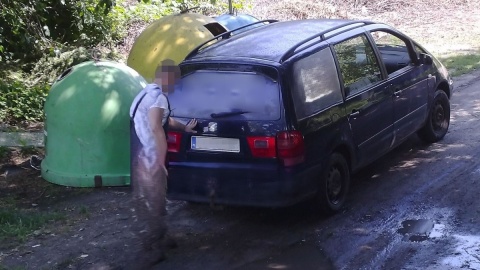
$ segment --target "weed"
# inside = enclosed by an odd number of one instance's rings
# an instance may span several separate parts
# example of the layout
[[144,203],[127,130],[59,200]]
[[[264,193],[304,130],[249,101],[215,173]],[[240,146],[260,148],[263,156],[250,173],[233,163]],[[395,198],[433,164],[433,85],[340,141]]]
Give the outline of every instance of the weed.
[[0,209],[0,241],[2,242],[6,240],[11,239],[18,241],[24,241],[28,235],[30,235],[32,232],[41,228],[46,224],[53,221],[64,220],[65,216],[59,213],[48,213],[36,212],[27,210],[19,209],[11,207],[12,208],[6,208]]
[[22,147],[28,146],[27,145],[27,140],[23,138],[21,138],[17,136],[18,137],[17,140],[18,144]]
[[471,72],[479,68],[480,66],[480,50],[475,54],[457,54],[449,56],[440,57],[440,59],[445,66],[446,66],[449,71],[451,76],[457,76]]
[[17,266],[10,268],[5,267],[1,265],[0,266],[0,270],[24,270],[28,269],[22,266]]
[[88,210],[87,207],[83,206],[81,206],[79,212],[81,213],[79,214],[86,215],[88,214]]
[[5,208],[9,208],[14,206],[16,202],[16,201],[13,195],[9,195],[11,196],[4,196],[0,201],[0,207]]
[[36,147],[32,146],[23,146],[20,148],[20,152],[22,156],[26,156],[33,155],[38,153],[38,149]]
[[65,259],[59,263],[57,264],[56,268],[53,269],[65,269],[72,268],[71,265],[75,262],[75,258],[69,258]]
[[10,153],[11,150],[7,147],[3,146],[0,146],[0,160],[8,157]]
[[90,214],[88,208],[85,206],[81,206],[79,210],[79,214],[83,216],[83,217],[88,219],[90,218]]

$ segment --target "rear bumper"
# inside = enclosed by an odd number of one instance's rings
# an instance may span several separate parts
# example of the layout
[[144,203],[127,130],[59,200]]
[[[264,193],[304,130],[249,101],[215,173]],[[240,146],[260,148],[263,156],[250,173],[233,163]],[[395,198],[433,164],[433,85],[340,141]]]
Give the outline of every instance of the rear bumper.
[[170,162],[168,185],[168,199],[200,202],[207,202],[217,204],[268,207],[280,207],[292,205],[313,196],[317,189],[315,174],[318,175],[319,168],[296,170],[279,167],[275,165],[239,164],[199,163],[192,163]]

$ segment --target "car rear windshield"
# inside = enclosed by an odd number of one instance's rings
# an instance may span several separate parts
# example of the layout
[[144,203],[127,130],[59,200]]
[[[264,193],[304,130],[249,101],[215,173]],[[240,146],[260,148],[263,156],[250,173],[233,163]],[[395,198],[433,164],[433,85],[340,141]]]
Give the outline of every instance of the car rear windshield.
[[182,78],[181,86],[177,87],[174,92],[169,94],[169,99],[172,112],[171,116],[203,119],[220,118],[226,118],[248,120],[276,120],[280,118],[280,92],[278,83],[270,78],[261,74],[252,72],[241,72],[223,71],[201,70],[189,74]]

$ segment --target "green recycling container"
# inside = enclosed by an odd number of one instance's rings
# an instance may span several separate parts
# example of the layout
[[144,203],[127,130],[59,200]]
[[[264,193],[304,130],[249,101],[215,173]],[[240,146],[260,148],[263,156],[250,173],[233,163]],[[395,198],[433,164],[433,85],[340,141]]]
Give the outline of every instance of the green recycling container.
[[79,64],[65,71],[52,86],[44,106],[45,118],[45,157],[41,164],[42,177],[50,182],[61,185],[76,187],[120,186],[130,185],[130,145],[129,122],[129,108],[134,98],[146,85],[146,80],[131,68],[123,64],[106,61],[90,61]]

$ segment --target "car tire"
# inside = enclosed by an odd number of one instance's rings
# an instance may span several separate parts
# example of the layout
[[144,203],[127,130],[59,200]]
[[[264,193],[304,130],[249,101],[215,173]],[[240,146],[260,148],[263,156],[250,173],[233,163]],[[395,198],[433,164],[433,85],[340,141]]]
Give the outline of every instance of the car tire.
[[450,104],[449,99],[446,93],[442,90],[437,90],[434,95],[433,103],[428,115],[427,120],[424,126],[419,130],[418,134],[421,139],[427,142],[432,143],[436,142],[442,139],[446,134],[448,130],[450,121]]
[[317,196],[317,202],[321,209],[320,210],[326,215],[332,215],[339,211],[343,206],[345,202],[349,188],[350,182],[350,170],[347,162],[343,155],[339,153],[333,153],[330,157],[326,167],[323,171]]

